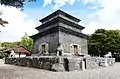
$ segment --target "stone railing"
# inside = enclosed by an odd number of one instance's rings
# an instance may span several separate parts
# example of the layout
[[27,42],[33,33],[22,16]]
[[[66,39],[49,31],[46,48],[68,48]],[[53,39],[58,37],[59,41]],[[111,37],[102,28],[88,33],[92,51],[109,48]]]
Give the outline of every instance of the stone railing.
[[101,67],[105,67],[110,66],[115,64],[115,58],[109,58],[95,57],[89,57],[91,58],[86,58],[86,67],[87,69],[92,68]]

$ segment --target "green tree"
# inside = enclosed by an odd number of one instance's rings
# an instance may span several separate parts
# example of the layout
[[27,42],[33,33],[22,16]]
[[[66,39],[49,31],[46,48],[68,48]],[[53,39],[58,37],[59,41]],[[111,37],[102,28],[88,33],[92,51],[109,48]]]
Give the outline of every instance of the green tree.
[[2,42],[1,45],[1,47],[10,49],[16,47],[18,45],[19,45],[20,42]]
[[6,55],[4,54],[2,49],[0,49],[0,59],[1,59]]
[[95,55],[99,56],[99,55],[103,56],[105,54],[109,52],[119,52],[120,50],[120,31],[118,30],[111,30],[100,29],[96,30],[94,34],[90,35],[90,37],[88,41],[88,46],[89,54],[91,55]]
[[6,57],[8,57],[10,52],[8,48],[0,48],[0,59]]
[[28,50],[32,51],[33,45],[33,41],[26,32],[25,34],[21,39],[21,44],[25,46]]
[[23,8],[24,4],[28,2],[37,1],[35,0],[0,0],[1,5],[10,6],[12,6],[18,8]]
[[4,28],[5,27],[4,24],[8,24],[8,22],[3,20],[2,19],[1,17],[0,20],[0,26],[1,24]]
[[10,54],[10,50],[16,47],[21,43],[19,42],[3,42],[1,43],[0,41],[0,58],[6,57]]

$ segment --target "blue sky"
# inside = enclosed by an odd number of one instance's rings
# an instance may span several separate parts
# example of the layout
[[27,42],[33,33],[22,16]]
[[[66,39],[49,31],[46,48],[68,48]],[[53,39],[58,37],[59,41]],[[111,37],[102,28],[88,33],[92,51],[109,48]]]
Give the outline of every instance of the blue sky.
[[20,10],[13,7],[7,7],[0,5],[0,11],[4,12],[2,13],[4,14],[0,16],[3,18],[3,19],[8,21],[10,23],[5,26],[7,27],[0,27],[1,32],[0,35],[1,36],[0,41],[20,41],[20,39],[25,33],[25,32],[29,34],[30,35],[36,34],[38,31],[34,28],[41,24],[39,21],[39,20],[57,10],[58,9],[60,9],[82,20],[81,21],[79,24],[84,26],[85,28],[82,32],[86,34],[90,34],[94,33],[95,30],[98,29],[102,28],[107,29],[120,29],[120,8],[120,4],[119,6],[120,1],[116,0],[36,0],[36,2],[26,3],[23,11],[20,11]]
[[[74,16],[82,20],[84,20],[86,21],[83,21],[86,23],[86,22],[90,22],[86,20],[85,19],[87,16],[87,15],[91,14],[95,12],[99,9],[101,8],[94,9],[90,9],[90,7],[92,7],[96,5],[96,4],[89,3],[86,5],[79,1],[75,1],[73,5],[71,5],[68,3],[67,3],[64,5],[58,8],[59,9],[60,9],[68,13],[69,13]],[[36,0],[36,2],[31,3],[27,3],[24,8],[23,12],[24,12],[30,16],[32,16],[30,17],[36,20],[38,20],[55,11],[56,10],[58,9],[52,9],[54,8],[50,5],[43,6],[44,2],[44,0]]]

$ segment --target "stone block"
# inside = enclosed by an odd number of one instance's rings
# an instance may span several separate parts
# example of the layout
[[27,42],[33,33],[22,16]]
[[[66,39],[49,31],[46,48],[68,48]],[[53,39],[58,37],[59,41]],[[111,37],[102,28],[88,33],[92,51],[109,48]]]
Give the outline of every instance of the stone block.
[[65,71],[63,64],[57,63],[56,63],[52,65],[52,69],[56,71]]

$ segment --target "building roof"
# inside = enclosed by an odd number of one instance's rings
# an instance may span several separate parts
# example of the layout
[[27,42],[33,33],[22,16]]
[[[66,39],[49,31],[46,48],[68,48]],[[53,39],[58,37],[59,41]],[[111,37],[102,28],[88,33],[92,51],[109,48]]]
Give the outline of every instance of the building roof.
[[21,45],[13,49],[15,53],[22,53],[27,54],[31,54],[31,52],[25,47]]
[[38,21],[43,22],[49,19],[50,19],[55,16],[60,14],[76,22],[82,21],[81,20],[68,14],[69,13],[66,13],[61,10],[58,10],[56,11],[51,14],[40,20]]
[[74,27],[81,30],[85,28],[85,27],[82,26],[78,24],[72,22],[63,18],[59,16],[57,16],[57,17],[50,21],[35,28],[38,29],[36,30],[42,29],[46,27],[48,27],[53,24],[57,23],[61,23],[59,22],[69,25],[70,27]]
[[41,32],[39,32],[39,33],[29,37],[33,38],[31,39],[35,39],[40,38],[44,36],[58,32],[62,32],[66,33],[77,36],[78,37],[85,38],[83,39],[88,39],[90,37],[88,35],[78,32],[75,31],[68,28],[67,28],[60,26],[56,26],[58,27],[53,27],[45,31]]
[[[79,20],[80,22],[81,20],[74,17],[60,10],[59,10],[55,11],[55,12],[40,20],[42,23],[43,21],[42,25],[41,25],[35,28],[40,31],[39,32],[39,33],[29,37],[33,38],[31,39],[36,39],[47,35],[50,34],[58,32],[62,32],[77,36],[78,37],[85,38],[83,39],[88,39],[89,37],[85,34],[81,33],[81,30],[82,30],[86,27],[84,27],[78,24]],[[68,28],[63,25],[69,25],[67,26],[71,27],[75,29]],[[79,32],[74,29],[80,30]],[[63,16],[60,16],[61,15]],[[68,18],[65,18],[66,17]],[[60,24],[61,23],[63,24]]]

